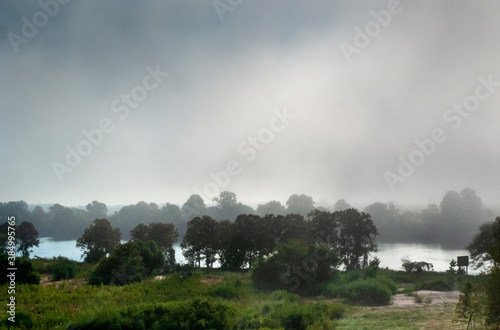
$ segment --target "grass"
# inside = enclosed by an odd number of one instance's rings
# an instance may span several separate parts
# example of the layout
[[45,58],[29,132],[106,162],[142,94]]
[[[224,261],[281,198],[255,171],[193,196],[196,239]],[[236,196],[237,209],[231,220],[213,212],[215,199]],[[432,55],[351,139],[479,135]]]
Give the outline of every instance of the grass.
[[[354,307],[348,308],[343,318],[338,321],[336,329],[350,329],[354,330],[365,329],[416,329],[467,329],[466,321],[462,321],[458,323],[453,321],[454,315],[455,304],[446,303],[437,305],[422,305],[422,307],[394,308],[364,307]],[[484,329],[477,323],[475,329]]]
[[[480,283],[485,279],[480,276],[453,276],[443,273],[410,274],[402,272],[380,270],[375,274],[363,272],[339,272],[334,280],[327,285],[325,296],[303,297],[284,291],[260,292],[255,289],[251,281],[251,273],[238,273],[215,270],[196,270],[188,274],[172,274],[159,281],[149,279],[142,282],[123,286],[91,286],[81,283],[87,279],[94,266],[75,262],[75,280],[62,280],[58,285],[16,285],[16,316],[23,319],[26,325],[34,324],[36,328],[65,329],[72,323],[87,324],[101,319],[110,323],[122,322],[131,324],[141,317],[152,325],[168,327],[164,315],[174,310],[182,319],[179,324],[194,326],[188,319],[191,315],[204,315],[205,324],[221,324],[228,328],[241,329],[334,329],[449,329],[464,328],[461,324],[453,323],[455,304],[431,305],[424,297],[418,307],[407,308],[354,306],[361,304],[381,304],[380,297],[384,299],[382,303],[386,305],[396,291],[413,296],[416,288],[460,289],[465,281]],[[33,260],[34,267],[46,276],[55,260]],[[0,300],[7,301],[9,295],[6,284],[0,288]],[[213,320],[208,317],[214,310],[220,318]],[[343,299],[352,305],[343,305],[338,299]],[[366,297],[378,297],[373,302]],[[6,329],[4,320],[0,328]],[[134,322],[134,328],[142,325]],[[182,314],[186,309],[193,312]]]

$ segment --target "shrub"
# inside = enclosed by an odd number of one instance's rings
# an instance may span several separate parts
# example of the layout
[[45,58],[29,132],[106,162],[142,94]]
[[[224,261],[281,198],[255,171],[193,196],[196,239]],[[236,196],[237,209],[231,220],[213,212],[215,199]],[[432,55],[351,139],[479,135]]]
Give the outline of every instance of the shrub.
[[443,278],[437,279],[431,279],[415,283],[415,290],[423,290],[444,291],[453,291],[455,286],[453,278],[448,277],[450,278],[442,279]]
[[59,257],[53,259],[53,263],[47,267],[47,271],[53,274],[52,280],[55,281],[66,279],[74,278],[76,271],[75,263],[67,258],[59,256]]
[[227,282],[225,281],[211,286],[208,290],[208,295],[214,297],[219,297],[225,299],[240,299],[249,296],[250,292],[248,291],[248,287],[244,286],[241,281],[238,280],[233,282]]
[[92,273],[90,279],[89,284],[94,285],[98,285],[101,283],[107,285],[109,284],[124,285],[134,282],[140,282],[144,278],[152,275],[161,269],[164,263],[164,254],[159,249],[156,243],[153,241],[147,243],[139,242],[130,242],[120,245],[112,252],[110,257],[102,259]]
[[68,329],[74,330],[81,329],[163,329],[167,330],[171,329],[180,330],[187,329],[230,329],[233,327],[232,318],[233,311],[227,304],[214,300],[202,298],[198,298],[184,302],[172,302],[165,304],[146,305],[122,310],[106,311],[95,316],[95,318],[83,320],[69,326]]
[[338,259],[331,249],[326,247],[300,241],[292,241],[292,242],[278,246],[276,253],[266,259],[259,259],[253,271],[252,276],[253,281],[257,288],[261,290],[278,290],[282,289],[290,291],[295,291],[304,294],[310,294],[317,290],[318,285],[328,282],[332,277],[335,271],[335,267],[338,263]]
[[[15,273],[15,282],[18,284],[24,283],[27,284],[39,284],[40,280],[40,275],[34,269],[32,263],[29,259],[25,258],[16,258],[15,263],[15,267],[18,269]],[[4,253],[0,253],[0,285],[8,282],[11,280],[7,277],[10,273],[7,268],[11,267],[8,263],[8,255]]]
[[322,303],[312,304],[302,304],[294,303],[292,304],[284,304],[278,305],[273,313],[273,317],[279,320],[281,325],[286,329],[306,329],[310,326],[316,325],[317,326],[321,324],[326,325],[331,329],[333,325],[331,321],[337,319],[341,318],[345,311],[345,306],[339,303],[326,304]]
[[357,275],[349,274],[345,275],[336,282],[332,282],[326,287],[326,292],[329,296],[343,298],[352,303],[366,305],[385,305],[389,304],[391,300],[391,296],[397,292],[396,284],[391,280],[385,277],[379,276],[375,278],[361,278],[358,271]]

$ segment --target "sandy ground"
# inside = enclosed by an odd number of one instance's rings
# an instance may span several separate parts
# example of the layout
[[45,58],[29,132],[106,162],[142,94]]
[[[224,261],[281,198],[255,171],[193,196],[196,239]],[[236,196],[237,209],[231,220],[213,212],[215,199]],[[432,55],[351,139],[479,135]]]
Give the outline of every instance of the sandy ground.
[[419,291],[415,291],[414,293],[422,298],[422,303],[417,303],[414,296],[408,296],[404,294],[397,294],[392,297],[392,303],[389,307],[416,307],[428,305],[432,305],[446,303],[457,303],[459,298],[460,292],[458,291],[443,292],[439,291],[421,290]]

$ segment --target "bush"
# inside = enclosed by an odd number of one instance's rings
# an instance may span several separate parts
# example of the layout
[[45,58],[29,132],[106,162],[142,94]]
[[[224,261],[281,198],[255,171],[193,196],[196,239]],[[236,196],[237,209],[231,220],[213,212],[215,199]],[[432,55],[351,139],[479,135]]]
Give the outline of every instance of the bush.
[[139,242],[130,242],[120,245],[112,252],[110,257],[102,259],[92,273],[90,278],[89,285],[109,284],[124,285],[135,282],[140,282],[145,277],[153,275],[163,267],[164,261],[164,254],[159,249],[156,243],[153,241],[147,243]]
[[455,286],[453,278],[448,277],[450,278],[442,279],[443,278],[437,279],[431,279],[415,283],[415,291],[422,290],[444,291],[453,291]]
[[232,319],[233,310],[223,302],[202,298],[197,298],[186,302],[149,305],[131,308],[124,310],[107,311],[99,314],[94,318],[80,321],[69,326],[68,329],[74,330],[81,329],[163,329],[167,330],[171,329],[175,330],[192,329],[229,329],[233,328]]
[[208,290],[208,295],[214,297],[219,297],[225,299],[240,299],[249,296],[250,294],[247,287],[243,285],[241,281],[237,280],[233,282],[227,282],[225,281],[211,286]]
[[75,263],[67,258],[59,256],[59,257],[53,259],[54,263],[47,267],[47,271],[53,274],[52,280],[55,281],[66,279],[70,279],[75,277],[76,270]]
[[[29,284],[39,284],[40,280],[40,275],[34,269],[32,263],[29,259],[25,258],[15,258],[15,267],[18,269],[15,273],[15,281],[17,285],[22,283]],[[6,283],[10,281],[10,277],[6,277],[11,273],[6,269],[13,266],[9,265],[8,255],[4,253],[0,253],[0,285]]]
[[397,292],[396,284],[391,280],[385,277],[379,276],[375,278],[363,278],[360,276],[360,272],[349,273],[345,274],[335,282],[329,283],[325,291],[329,296],[341,298],[345,299],[351,303],[365,305],[385,305],[389,304],[391,300],[391,296]]
[[261,290],[282,290],[294,291],[304,294],[310,294],[316,292],[319,285],[325,283],[331,280],[338,262],[338,258],[329,248],[301,241],[293,241],[289,243],[277,246],[276,253],[266,259],[259,259],[253,271],[252,276],[253,281],[256,287]]
[[306,329],[311,326],[327,325],[329,329],[333,327],[332,320],[341,318],[345,311],[345,306],[339,303],[326,304],[322,303],[312,304],[301,304],[296,303],[292,304],[284,304],[277,306],[273,313],[273,317],[279,320],[281,325],[286,329]]

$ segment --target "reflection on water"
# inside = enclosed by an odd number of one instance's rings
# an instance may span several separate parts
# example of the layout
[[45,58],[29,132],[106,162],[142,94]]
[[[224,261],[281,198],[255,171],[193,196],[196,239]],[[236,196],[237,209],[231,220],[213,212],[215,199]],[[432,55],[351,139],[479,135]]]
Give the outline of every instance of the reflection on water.
[[[401,259],[406,258],[412,261],[424,261],[432,263],[436,271],[444,271],[448,269],[450,261],[457,258],[457,256],[468,255],[467,251],[463,250],[458,250],[444,249],[437,245],[415,244],[383,243],[378,243],[378,253],[372,255],[372,257],[377,256],[381,261],[380,267],[386,267],[396,270],[402,270],[401,265]],[[76,240],[68,241],[55,241],[50,238],[40,238],[40,246],[35,248],[31,256],[38,256],[44,258],[49,258],[56,257],[60,255],[73,260],[82,261],[81,255],[82,251],[76,247]],[[176,256],[177,263],[185,263],[180,246],[175,246]],[[217,267],[218,263],[213,265]]]

